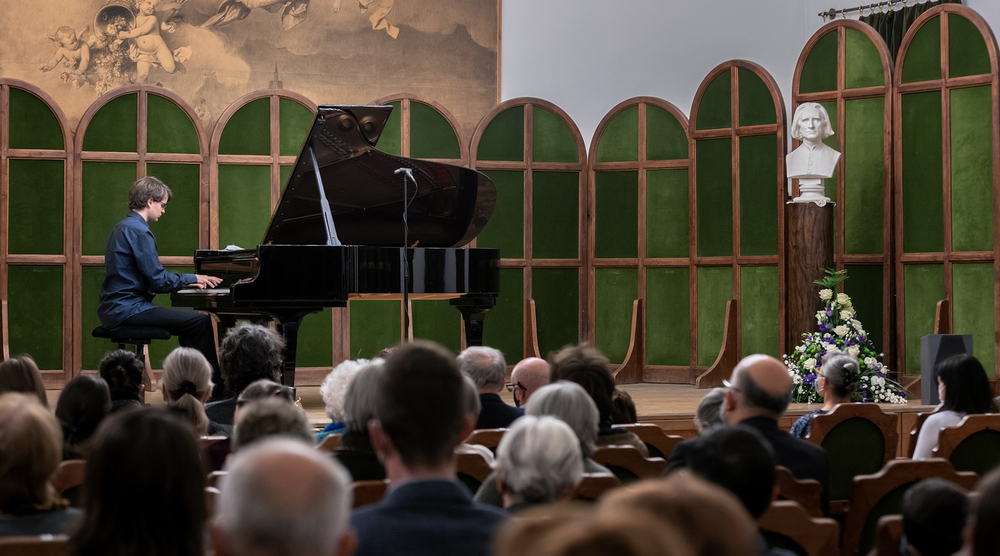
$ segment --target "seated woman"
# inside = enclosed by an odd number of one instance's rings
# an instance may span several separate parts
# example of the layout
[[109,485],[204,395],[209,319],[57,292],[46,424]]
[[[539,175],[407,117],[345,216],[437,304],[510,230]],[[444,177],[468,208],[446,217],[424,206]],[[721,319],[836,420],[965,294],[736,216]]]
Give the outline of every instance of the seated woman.
[[0,396],[0,537],[68,533],[80,517],[80,511],[66,506],[65,502],[56,493],[48,481],[62,459],[62,434],[55,416],[32,396],[20,393],[7,393]]
[[957,425],[967,414],[997,413],[998,409],[992,398],[992,393],[986,373],[980,362],[972,355],[960,354],[946,358],[935,366],[934,371],[941,403],[925,421],[920,430],[914,451],[913,460],[920,460],[932,458],[938,445],[938,436],[941,428]]
[[573,432],[565,422],[550,416],[537,417],[528,415],[516,420],[502,438],[497,448],[496,473],[498,490],[503,494],[504,506],[509,512],[518,512],[529,507],[569,499],[583,478],[583,463],[580,457],[578,440]]
[[111,409],[111,399],[108,385],[103,379],[89,375],[81,375],[68,382],[60,394],[57,404],[55,414],[62,427],[64,440],[63,451],[63,460],[84,459],[92,446],[90,440],[98,426]]
[[726,388],[717,387],[709,391],[703,398],[697,407],[694,422],[700,435],[714,427],[719,426],[725,426],[725,422],[722,417],[722,404],[725,399]]
[[330,434],[341,434],[345,432],[344,417],[344,406],[347,387],[350,380],[359,370],[368,364],[368,359],[344,360],[330,372],[324,380],[320,388],[320,394],[324,402],[327,417],[331,419],[331,423],[326,425],[324,429],[316,434],[316,441],[320,442]]
[[793,436],[805,439],[810,433],[812,420],[815,416],[830,413],[838,404],[851,402],[853,394],[857,390],[860,379],[860,368],[858,360],[854,357],[846,354],[837,354],[827,359],[824,363],[816,383],[816,390],[825,402],[822,407],[799,418],[793,425],[790,432]]
[[45,408],[49,407],[44,385],[39,369],[31,356],[23,354],[0,363],[0,394],[8,392],[19,392],[34,395]]
[[100,364],[99,371],[100,375],[108,384],[110,391],[112,403],[110,413],[114,413],[125,408],[141,408],[143,405],[141,397],[145,386],[143,381],[144,363],[139,360],[134,353],[119,349],[106,354]]
[[211,380],[212,368],[202,353],[192,348],[180,347],[173,350],[163,361],[163,398],[167,405],[178,410],[195,428],[200,435],[213,435],[224,434],[224,428],[220,425],[210,421],[205,412],[204,405],[212,394],[213,386]]
[[346,431],[342,436],[340,446],[333,452],[333,456],[348,469],[354,481],[385,479],[385,470],[371,446],[367,423],[374,417],[376,400],[376,386],[381,373],[384,360],[376,359],[358,371],[348,383],[344,403],[344,415]]

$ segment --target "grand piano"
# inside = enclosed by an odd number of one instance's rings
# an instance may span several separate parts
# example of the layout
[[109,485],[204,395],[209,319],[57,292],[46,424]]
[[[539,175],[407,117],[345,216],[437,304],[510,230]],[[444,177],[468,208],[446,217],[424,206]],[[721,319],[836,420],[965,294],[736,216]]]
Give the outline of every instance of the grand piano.
[[321,105],[261,244],[255,249],[195,251],[196,273],[218,276],[224,280],[216,289],[183,289],[171,295],[172,304],[218,314],[223,331],[239,321],[274,322],[286,342],[281,382],[294,387],[295,358],[298,329],[304,316],[327,307],[344,307],[351,299],[447,299],[463,314],[467,345],[481,345],[484,315],[494,305],[499,287],[499,253],[497,249],[462,248],[484,228],[496,203],[496,188],[484,174],[459,166],[389,155],[375,148],[393,106],[337,106]]

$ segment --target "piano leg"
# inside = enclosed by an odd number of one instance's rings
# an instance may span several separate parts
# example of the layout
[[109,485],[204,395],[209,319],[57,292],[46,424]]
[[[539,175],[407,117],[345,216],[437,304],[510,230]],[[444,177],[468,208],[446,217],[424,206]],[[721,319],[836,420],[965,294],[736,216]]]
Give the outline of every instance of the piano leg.
[[294,387],[295,383],[295,375],[297,340],[297,335],[303,317],[315,311],[305,311],[286,315],[278,315],[277,331],[285,339],[285,344],[280,380],[281,384]]
[[457,307],[460,311],[464,319],[466,342],[467,346],[482,346],[484,321],[486,312],[494,306],[495,302],[495,298],[491,297],[463,298],[451,300],[451,304]]

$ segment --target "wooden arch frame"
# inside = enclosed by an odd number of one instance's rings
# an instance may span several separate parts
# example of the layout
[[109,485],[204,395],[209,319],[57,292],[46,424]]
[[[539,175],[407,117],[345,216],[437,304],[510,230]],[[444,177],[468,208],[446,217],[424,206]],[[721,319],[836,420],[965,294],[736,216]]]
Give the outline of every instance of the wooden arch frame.
[[[525,301],[523,308],[523,356],[544,357],[539,352],[536,323],[532,293],[532,268],[578,268],[578,341],[589,337],[593,317],[589,310],[588,303],[587,273],[589,268],[588,248],[587,193],[587,153],[582,136],[576,124],[567,113],[553,103],[535,97],[518,97],[504,102],[495,107],[480,120],[470,142],[470,167],[477,170],[508,170],[524,172],[524,189],[523,250],[521,259],[501,259],[500,268],[522,268],[522,297]],[[533,207],[532,198],[533,174],[535,170],[546,171],[579,172],[578,204],[578,257],[574,259],[535,259],[532,253]],[[523,159],[519,161],[480,161],[476,156],[481,139],[488,126],[500,113],[517,106],[524,106],[523,145]],[[567,126],[576,141],[578,162],[574,163],[556,162],[534,162],[533,157],[533,109],[536,105],[557,115]]]
[[[690,161],[689,182],[690,287],[693,308],[697,306],[698,279],[697,268],[704,266],[731,266],[733,274],[733,298],[739,300],[741,288],[739,269],[744,266],[778,266],[778,352],[786,352],[786,294],[784,212],[786,175],[784,161],[786,142],[785,134],[786,112],[780,89],[771,75],[761,65],[745,60],[730,60],[717,66],[709,72],[700,85],[693,100],[689,125],[689,151]],[[740,175],[738,138],[745,137],[775,134],[778,145],[777,176],[777,255],[753,256],[740,256]],[[727,138],[732,139],[732,207],[733,229],[732,255],[719,257],[698,257],[697,170],[697,140]],[[771,94],[776,118],[776,124],[745,126],[739,125],[739,69],[749,70],[763,81]],[[698,130],[697,125],[698,112],[707,88],[724,71],[730,71],[730,102],[731,116],[729,128]],[[698,311],[693,309],[691,319],[691,350],[693,363],[698,364]],[[736,329],[735,361],[742,352],[742,332]],[[735,323],[739,326],[742,314],[742,304],[737,302]],[[696,373],[708,370],[710,366],[696,365]],[[722,347],[726,346],[727,339],[723,336]]]
[[[75,191],[73,187],[75,173],[73,133],[62,109],[49,94],[36,86],[24,81],[10,78],[0,78],[0,200],[0,296],[0,326],[2,358],[6,359],[10,356],[7,305],[9,293],[8,266],[12,264],[37,264],[63,267],[62,370],[42,371],[42,377],[48,387],[61,386],[73,376],[74,363],[72,335],[74,310],[75,258],[74,240],[77,220],[74,208]],[[13,159],[58,160],[64,161],[63,186],[63,255],[51,255],[9,254],[9,161]],[[63,150],[31,149],[14,149],[10,147],[9,127],[10,123],[10,88],[24,90],[43,102],[56,118],[62,136]]]
[[[945,300],[953,300],[953,262],[992,262],[994,267],[994,300],[1000,300],[1000,257],[996,254],[1000,245],[1000,226],[995,224],[1000,212],[1000,109],[1000,76],[998,72],[998,46],[995,36],[986,21],[976,12],[959,4],[942,4],[926,11],[911,25],[901,43],[893,74],[894,233],[897,336],[897,368],[906,367],[905,298],[904,266],[909,263],[939,263],[943,264]],[[991,85],[993,200],[993,251],[952,252],[951,127],[950,92],[955,89]],[[943,226],[943,251],[939,253],[904,253],[904,232],[902,99],[904,94],[937,91],[941,93],[942,162]],[[952,14],[963,17],[975,25],[983,37],[990,63],[990,74],[950,78],[948,17]],[[911,43],[919,30],[935,18],[941,27],[940,43],[941,75],[938,80],[902,83],[902,71]],[[1000,348],[996,334],[1000,329],[1000,309],[994,306],[994,347],[996,368],[1000,370]],[[946,321],[952,322],[951,315],[941,315]]]
[[405,92],[385,96],[372,101],[372,104],[387,104],[396,101],[400,102],[402,133],[401,157],[410,157],[411,103],[415,101],[429,106],[434,109],[447,120],[457,138],[460,150],[460,159],[428,159],[440,162],[461,165],[468,165],[470,158],[469,141],[464,133],[461,125],[451,112],[441,104],[428,98],[415,94]]
[[[691,172],[692,154],[690,148],[690,131],[688,119],[683,112],[670,102],[655,97],[639,96],[622,101],[608,112],[599,123],[592,138],[588,158],[588,192],[587,249],[588,271],[587,295],[588,311],[596,320],[596,268],[638,268],[637,300],[633,309],[631,338],[625,359],[615,371],[617,382],[654,382],[687,383],[692,380],[694,361],[689,361],[691,365],[682,367],[662,365],[650,366],[646,364],[645,342],[646,330],[646,268],[681,267],[690,268],[690,257],[670,258],[646,258],[646,220],[647,170],[682,169]],[[616,259],[606,258],[599,261],[596,255],[596,210],[597,206],[596,177],[597,171],[633,170],[638,172],[638,243],[637,258]],[[651,161],[647,159],[647,143],[646,114],[649,105],[666,111],[680,123],[687,141],[688,155],[686,159],[659,160]],[[614,119],[623,112],[633,107],[638,107],[638,152],[636,161],[597,162],[597,151],[603,134]],[[596,321],[589,328],[587,339],[592,345],[596,342]],[[690,182],[689,178],[689,204],[690,200]]]

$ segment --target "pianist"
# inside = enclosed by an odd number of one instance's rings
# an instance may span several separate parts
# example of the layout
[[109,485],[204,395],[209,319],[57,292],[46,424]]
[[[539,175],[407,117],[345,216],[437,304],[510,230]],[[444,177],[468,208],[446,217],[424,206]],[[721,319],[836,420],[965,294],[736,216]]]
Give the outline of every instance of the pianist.
[[159,327],[179,337],[180,345],[193,348],[203,353],[213,368],[213,375],[218,377],[218,359],[210,316],[201,313],[157,307],[152,302],[155,294],[170,292],[186,287],[206,288],[218,285],[222,279],[212,276],[189,274],[176,274],[165,270],[159,260],[155,240],[147,222],[157,222],[173,192],[157,177],[146,176],[133,183],[129,191],[129,215],[114,227],[107,242],[105,257],[106,276],[102,286],[98,315],[103,326],[110,328],[122,326]]

